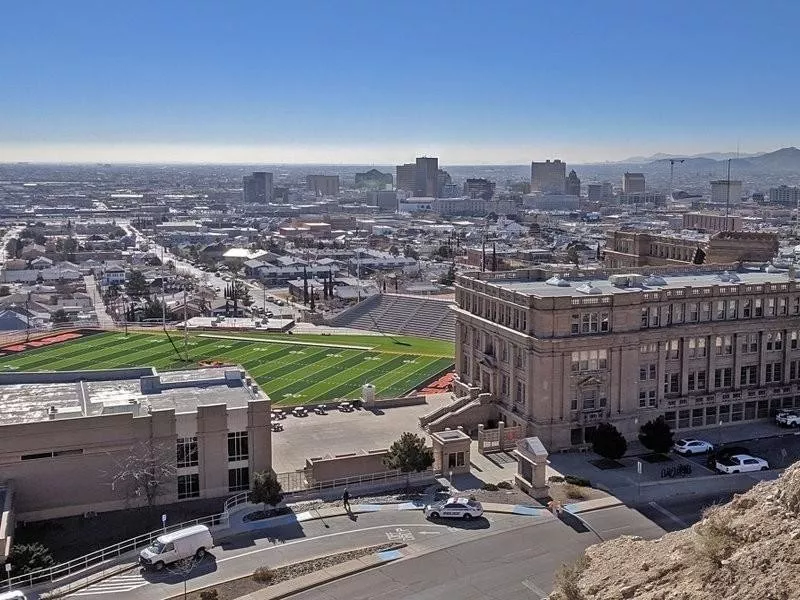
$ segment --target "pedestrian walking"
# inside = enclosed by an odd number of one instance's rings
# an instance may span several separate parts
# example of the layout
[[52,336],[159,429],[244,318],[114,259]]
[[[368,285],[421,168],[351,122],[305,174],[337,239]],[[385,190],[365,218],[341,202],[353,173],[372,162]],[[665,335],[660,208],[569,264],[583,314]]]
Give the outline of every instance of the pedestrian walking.
[[343,492],[342,499],[344,508],[349,512],[350,510],[350,503],[349,501],[350,497],[349,492],[347,488],[345,488]]

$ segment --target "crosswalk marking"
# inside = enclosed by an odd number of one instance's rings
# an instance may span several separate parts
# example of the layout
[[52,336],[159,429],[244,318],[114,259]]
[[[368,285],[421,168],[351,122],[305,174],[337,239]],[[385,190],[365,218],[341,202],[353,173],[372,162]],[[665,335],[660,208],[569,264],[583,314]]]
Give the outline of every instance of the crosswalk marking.
[[144,579],[138,570],[134,572],[129,572],[113,576],[107,579],[100,581],[81,590],[68,595],[67,597],[75,597],[112,594],[128,592],[148,584],[149,582]]

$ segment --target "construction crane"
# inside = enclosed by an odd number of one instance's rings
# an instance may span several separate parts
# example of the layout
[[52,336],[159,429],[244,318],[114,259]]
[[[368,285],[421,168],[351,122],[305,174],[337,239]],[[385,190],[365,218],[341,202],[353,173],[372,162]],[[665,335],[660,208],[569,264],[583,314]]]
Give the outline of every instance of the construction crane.
[[674,190],[673,185],[674,171],[674,167],[675,163],[684,163],[685,159],[677,159],[671,158],[673,159],[669,159],[670,165],[670,200],[674,200]]

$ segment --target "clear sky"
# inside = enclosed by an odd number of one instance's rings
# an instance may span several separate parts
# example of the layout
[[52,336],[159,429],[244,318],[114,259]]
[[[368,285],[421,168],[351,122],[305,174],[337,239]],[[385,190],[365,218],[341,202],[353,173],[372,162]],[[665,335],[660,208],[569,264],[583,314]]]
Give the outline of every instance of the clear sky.
[[556,156],[572,162],[611,160],[655,152],[696,153],[706,151],[758,151],[799,144],[800,2],[792,0],[555,0],[487,1],[387,0],[217,0],[116,0],[3,1],[0,43],[0,161],[278,162],[401,163],[423,154],[438,155],[443,164],[516,163]]

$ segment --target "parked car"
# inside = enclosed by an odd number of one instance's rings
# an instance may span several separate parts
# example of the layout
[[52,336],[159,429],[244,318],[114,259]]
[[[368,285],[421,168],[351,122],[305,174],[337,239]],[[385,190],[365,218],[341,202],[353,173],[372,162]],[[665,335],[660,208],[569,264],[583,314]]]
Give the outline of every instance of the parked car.
[[715,447],[709,442],[704,440],[694,439],[680,439],[675,442],[672,448],[674,452],[687,456],[705,453],[712,451]]
[[207,550],[213,547],[214,543],[208,527],[204,525],[196,525],[159,536],[155,542],[141,551],[139,557],[139,564],[146,568],[152,567],[156,570],[162,570],[166,566],[179,560],[194,557],[200,560],[205,555]]
[[461,497],[451,497],[445,500],[424,506],[424,513],[427,518],[437,519],[441,517],[448,518],[461,518],[467,520],[480,517],[484,513],[480,502]]
[[307,408],[300,406],[293,408],[292,414],[297,417],[306,417],[308,414]]
[[777,424],[783,426],[787,426],[796,427],[800,426],[800,413],[795,411],[787,410],[785,411],[781,411],[777,414],[775,419]]
[[283,425],[279,422],[273,422],[271,426],[271,430],[274,432],[280,432],[284,430],[284,429]]
[[760,471],[769,469],[769,465],[766,460],[745,454],[738,454],[727,457],[723,456],[718,458],[715,466],[717,471],[728,474],[733,473]]

